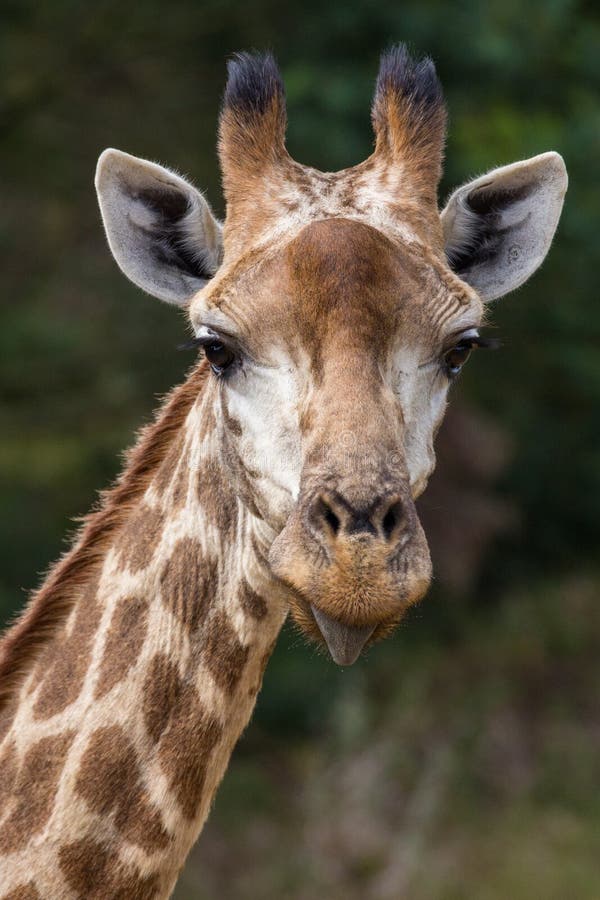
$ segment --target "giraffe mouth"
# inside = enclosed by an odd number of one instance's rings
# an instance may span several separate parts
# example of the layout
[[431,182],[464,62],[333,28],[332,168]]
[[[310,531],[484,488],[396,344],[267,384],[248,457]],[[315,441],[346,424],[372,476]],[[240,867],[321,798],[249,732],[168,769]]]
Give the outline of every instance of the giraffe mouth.
[[387,617],[376,622],[363,622],[359,624],[350,624],[324,610],[318,601],[313,602],[288,583],[291,618],[299,632],[310,641],[327,650],[333,661],[340,666],[353,665],[365,650],[392,634],[404,617],[405,609],[398,609],[395,615]]
[[311,611],[328,648],[334,662],[341,666],[348,666],[353,664],[358,658],[365,645],[375,630],[375,626],[370,625],[359,627],[347,625],[333,618],[311,603]]

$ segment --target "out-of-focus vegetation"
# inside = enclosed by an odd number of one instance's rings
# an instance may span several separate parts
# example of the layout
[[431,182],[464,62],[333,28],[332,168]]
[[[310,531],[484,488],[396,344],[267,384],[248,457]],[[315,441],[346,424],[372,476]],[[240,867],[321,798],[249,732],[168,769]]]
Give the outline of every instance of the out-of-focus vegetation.
[[329,170],[351,165],[370,153],[369,104],[380,50],[399,39],[434,57],[448,97],[450,127],[443,195],[455,184],[488,168],[554,148],[564,155],[572,179],[559,232],[547,262],[529,285],[493,309],[505,349],[474,357],[453,396],[454,412],[440,438],[438,473],[422,505],[439,573],[434,591],[398,635],[348,671],[340,671],[284,633],[268,671],[253,724],[238,748],[207,831],[186,870],[177,898],[464,898],[598,898],[600,744],[597,525],[600,489],[600,322],[596,285],[599,185],[595,171],[600,148],[599,22],[592,3],[569,0],[374,3],[362,0],[286,4],[272,0],[97,2],[6,0],[2,8],[0,115],[2,276],[0,450],[0,618],[7,620],[61,549],[68,519],[84,512],[117,470],[119,454],[165,390],[182,378],[190,358],[174,349],[186,331],[178,312],[142,295],[119,274],[104,243],[91,180],[97,156],[106,145],[158,160],[189,174],[223,213],[214,144],[225,57],[236,49],[272,47],[281,62],[288,92],[290,152],[301,161]]

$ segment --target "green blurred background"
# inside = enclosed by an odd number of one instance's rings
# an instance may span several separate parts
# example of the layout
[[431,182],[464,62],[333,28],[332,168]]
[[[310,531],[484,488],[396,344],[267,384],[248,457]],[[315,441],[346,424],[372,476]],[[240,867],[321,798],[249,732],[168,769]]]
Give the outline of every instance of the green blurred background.
[[226,58],[234,49],[273,48],[280,62],[288,91],[290,153],[302,162],[330,170],[357,163],[371,151],[369,105],[380,50],[399,39],[434,57],[448,98],[450,126],[443,194],[471,175],[553,148],[564,155],[572,181],[550,259],[527,286],[495,307],[492,316],[505,346],[499,353],[476,355],[456,389],[438,448],[439,467],[421,506],[438,574],[431,594],[395,637],[343,672],[284,631],[270,665],[252,725],[238,746],[208,826],[182,875],[176,898],[398,900],[600,898],[600,617],[597,524],[600,477],[600,320],[597,292],[600,29],[594,3],[571,0],[377,3],[359,0],[287,4],[277,0],[99,2],[3,0],[0,56],[2,67],[0,244],[2,252],[1,384],[0,619],[8,620],[64,545],[65,533],[117,471],[120,453],[163,393],[183,377],[192,355],[174,350],[187,331],[178,312],[143,295],[120,275],[105,245],[92,185],[96,156],[108,145],[166,163],[191,176],[223,214],[214,141]]

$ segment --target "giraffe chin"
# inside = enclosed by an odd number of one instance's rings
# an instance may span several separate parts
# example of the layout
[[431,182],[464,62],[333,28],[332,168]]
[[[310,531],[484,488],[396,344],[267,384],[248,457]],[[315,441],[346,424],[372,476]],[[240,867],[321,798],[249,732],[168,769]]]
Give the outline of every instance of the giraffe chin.
[[410,607],[423,598],[430,584],[431,566],[429,552],[422,530],[418,529],[410,543],[410,553],[404,552],[399,559],[390,560],[383,545],[375,541],[355,540],[338,545],[336,554],[326,561],[310,552],[307,542],[300,545],[283,532],[272,545],[269,559],[272,571],[289,589],[289,600],[292,618],[302,633],[312,641],[327,649],[333,660],[340,665],[351,665],[357,660],[363,650],[392,633]]
[[330,614],[314,603],[310,602],[296,590],[290,589],[290,610],[292,619],[299,632],[312,643],[328,653],[334,662],[340,666],[348,666],[354,664],[365,650],[391,635],[402,620],[406,611],[411,603],[403,604],[395,611],[394,615],[374,624],[360,625],[353,625]]

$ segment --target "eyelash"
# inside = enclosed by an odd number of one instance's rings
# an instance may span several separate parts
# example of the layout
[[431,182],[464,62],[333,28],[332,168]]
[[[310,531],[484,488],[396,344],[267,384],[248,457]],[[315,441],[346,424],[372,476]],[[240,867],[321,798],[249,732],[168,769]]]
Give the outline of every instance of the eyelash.
[[[448,380],[452,381],[458,376],[473,349],[497,349],[500,345],[500,340],[493,338],[485,338],[476,333],[471,335],[467,331],[463,337],[459,336],[457,342],[444,353],[442,359],[442,368]],[[459,359],[452,360],[453,353]]]
[[193,338],[178,347],[181,349],[203,349],[206,357],[214,374],[221,378],[224,374],[237,359],[238,354],[222,340],[218,335],[213,333]]
[[[442,357],[441,367],[448,380],[452,381],[458,376],[473,349],[496,349],[502,345],[498,339],[483,337],[477,333],[469,334],[468,330],[463,337],[459,336],[455,344],[445,351]],[[180,345],[178,349],[195,349],[202,348],[214,374],[221,378],[238,358],[238,354],[214,333],[195,337]],[[458,355],[458,359],[452,360],[452,354]]]

